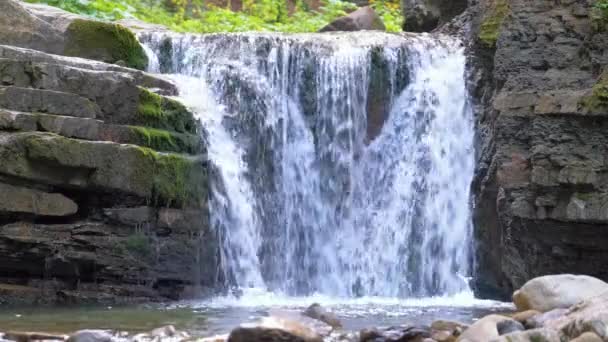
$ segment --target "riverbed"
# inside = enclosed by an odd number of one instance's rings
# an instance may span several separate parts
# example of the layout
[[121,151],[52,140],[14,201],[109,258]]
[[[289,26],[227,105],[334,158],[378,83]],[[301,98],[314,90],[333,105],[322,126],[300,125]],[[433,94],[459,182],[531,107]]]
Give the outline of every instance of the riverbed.
[[403,299],[370,297],[353,299],[331,298],[321,296],[303,297],[284,297],[269,293],[260,292],[246,295],[240,298],[224,297],[201,301],[201,300],[159,304],[150,304],[122,307],[91,307],[17,308],[6,309],[0,312],[0,330],[42,331],[57,333],[68,333],[82,329],[108,329],[133,333],[144,332],[165,325],[174,325],[177,329],[187,331],[190,335],[201,337],[225,333],[242,323],[254,321],[260,317],[267,316],[271,310],[302,310],[312,303],[317,302],[336,314],[342,322],[346,331],[354,331],[371,327],[401,325],[428,325],[434,321],[440,319],[471,323],[477,319],[490,313],[501,313],[513,311],[511,304],[492,301],[475,299],[470,293],[462,293],[454,296],[416,299]]

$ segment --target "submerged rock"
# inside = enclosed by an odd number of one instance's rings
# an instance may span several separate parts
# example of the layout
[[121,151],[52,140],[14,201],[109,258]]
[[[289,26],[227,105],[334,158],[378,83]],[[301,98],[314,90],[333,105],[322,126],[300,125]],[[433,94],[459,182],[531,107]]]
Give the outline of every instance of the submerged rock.
[[110,342],[113,340],[113,336],[111,332],[106,330],[80,330],[71,335],[70,336],[67,341],[70,342]]
[[304,315],[309,317],[315,319],[319,320],[335,328],[339,328],[342,327],[342,323],[336,315],[326,310],[318,303],[314,303],[306,309],[303,313]]
[[374,10],[370,7],[366,6],[359,9],[343,17],[337,19],[319,30],[319,32],[340,31],[350,31],[373,30],[385,31],[386,28],[382,20]]
[[513,300],[518,310],[522,311],[531,309],[544,312],[560,308],[567,308],[586,299],[608,292],[608,284],[603,281],[589,276],[564,274],[560,275],[552,275],[540,277],[530,280],[521,288],[513,294]]
[[422,341],[425,339],[431,338],[431,331],[429,327],[423,327],[402,326],[398,327],[376,328],[361,330],[359,342],[380,342],[403,341]]

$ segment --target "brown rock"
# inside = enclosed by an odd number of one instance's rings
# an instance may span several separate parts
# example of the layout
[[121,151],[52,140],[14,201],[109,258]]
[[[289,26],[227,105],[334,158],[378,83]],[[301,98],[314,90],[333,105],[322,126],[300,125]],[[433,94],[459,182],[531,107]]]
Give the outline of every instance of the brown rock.
[[345,16],[337,19],[321,29],[319,32],[340,31],[349,31],[372,30],[386,31],[386,29],[381,19],[375,11],[370,7],[363,7]]
[[8,332],[4,334],[4,339],[20,342],[25,342],[45,340],[56,341],[64,341],[68,338],[64,335],[58,335],[45,333],[31,332],[18,332],[12,331],[14,332]]

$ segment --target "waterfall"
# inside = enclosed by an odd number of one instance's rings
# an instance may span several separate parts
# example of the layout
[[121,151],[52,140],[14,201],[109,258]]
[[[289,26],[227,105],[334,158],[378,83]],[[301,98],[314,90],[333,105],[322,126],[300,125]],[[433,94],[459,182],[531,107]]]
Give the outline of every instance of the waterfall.
[[238,34],[182,35],[150,31],[139,36],[154,62],[150,71],[171,74],[179,88],[181,99],[196,112],[204,125],[210,160],[217,172],[212,179],[211,222],[221,241],[220,269],[225,287],[256,288],[292,295],[322,294],[343,297],[370,296],[397,297],[418,297],[457,293],[467,289],[472,246],[469,189],[474,170],[474,125],[465,84],[465,54],[459,42],[449,37],[363,32],[332,34]]

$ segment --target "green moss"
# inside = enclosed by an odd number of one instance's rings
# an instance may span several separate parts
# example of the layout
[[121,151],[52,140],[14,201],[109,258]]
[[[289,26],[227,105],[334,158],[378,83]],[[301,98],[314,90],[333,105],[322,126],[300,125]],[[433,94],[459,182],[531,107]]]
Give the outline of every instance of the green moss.
[[583,98],[579,104],[584,108],[589,111],[593,112],[608,111],[608,72],[604,71],[599,78],[595,85],[593,86],[591,95]]
[[596,0],[593,8],[591,9],[590,16],[593,30],[596,32],[605,32],[608,27],[608,0]]
[[141,146],[147,147],[157,151],[168,152],[173,152],[193,154],[197,154],[202,151],[200,141],[195,135],[182,133],[176,133],[163,130],[139,126],[130,126],[131,129],[135,136],[131,142]]
[[140,88],[138,111],[138,123],[143,125],[160,129],[170,130],[182,133],[196,133],[196,122],[191,112],[182,104],[178,101],[158,95],[144,88]]
[[162,109],[162,97],[144,88],[139,88],[139,94],[138,115],[145,121],[150,123],[150,125],[159,125],[162,121],[163,114]]
[[144,147],[138,147],[144,156],[152,159],[153,165],[152,170],[148,170],[153,180],[152,194],[151,199],[154,205],[159,206],[166,206],[182,208],[185,207],[198,207],[206,202],[207,194],[207,177],[206,170],[200,160],[195,159],[191,159],[179,154],[167,153],[159,153]]
[[491,7],[480,27],[479,38],[483,43],[489,47],[493,47],[495,46],[499,36],[501,27],[510,10],[509,6],[506,0],[495,0]]
[[138,136],[139,144],[156,150],[163,151],[177,151],[178,148],[174,139],[172,135],[167,131],[150,128],[136,126],[131,128],[133,132]]
[[573,196],[574,197],[581,200],[586,202],[589,201],[593,200],[594,196],[594,194],[592,193],[582,193],[576,192],[578,193],[574,193]]
[[192,114],[183,104],[178,101],[168,98],[164,98],[162,104],[162,108],[167,118],[170,127],[173,127],[175,131],[179,132],[190,133],[196,133],[196,124]]
[[128,67],[145,70],[148,64],[148,59],[143,49],[132,32],[123,26],[116,24],[98,21],[81,19],[76,19],[69,26],[67,30],[67,42],[65,50],[65,55],[101,60],[105,62],[114,63],[120,61],[124,61]]
[[142,257],[148,257],[152,255],[152,247],[149,238],[145,234],[141,233],[136,233],[124,239],[124,246],[127,251],[133,254],[136,254]]

